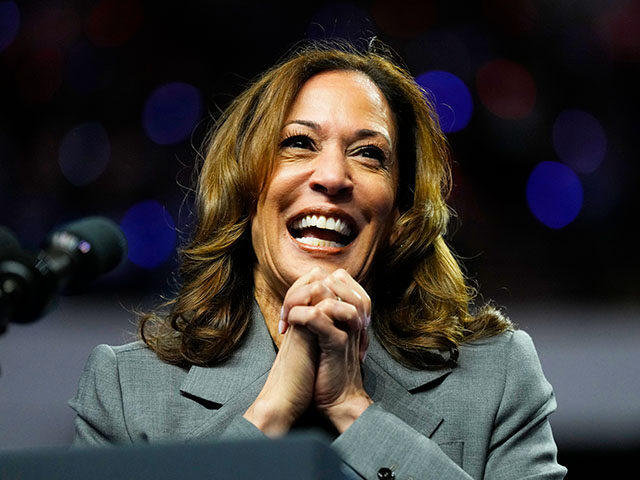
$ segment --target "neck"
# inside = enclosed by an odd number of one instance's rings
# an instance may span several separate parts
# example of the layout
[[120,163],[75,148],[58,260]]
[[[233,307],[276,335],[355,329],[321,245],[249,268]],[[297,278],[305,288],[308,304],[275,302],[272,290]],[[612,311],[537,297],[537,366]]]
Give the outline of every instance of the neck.
[[280,318],[280,313],[282,306],[283,298],[275,293],[262,276],[258,274],[254,269],[254,296],[263,315],[268,330],[275,344],[279,349],[282,337],[278,332],[278,326]]

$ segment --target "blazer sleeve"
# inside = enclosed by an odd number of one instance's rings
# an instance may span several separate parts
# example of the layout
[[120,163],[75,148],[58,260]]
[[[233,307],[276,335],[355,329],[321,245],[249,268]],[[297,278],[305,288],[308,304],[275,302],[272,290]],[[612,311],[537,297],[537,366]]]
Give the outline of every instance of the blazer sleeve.
[[[496,367],[504,366],[504,389],[491,434],[490,451],[486,453],[486,463],[483,478],[487,480],[520,479],[553,480],[564,478],[567,469],[557,464],[556,457],[557,449],[546,417],[555,410],[556,404],[551,387],[544,377],[538,358],[530,338],[526,333],[518,331],[513,334],[505,351],[506,359],[496,358]],[[357,419],[352,426],[334,441],[333,445],[345,462],[365,479],[377,480],[379,469],[386,468],[392,470],[397,478],[452,480],[467,480],[473,478],[444,453],[436,443],[418,432],[399,418],[374,403]]]
[[556,400],[551,386],[544,376],[537,353],[530,337],[523,331],[516,331],[511,338],[510,345],[506,352],[504,389],[494,425],[486,468],[486,478],[497,480],[519,478],[546,480],[563,479],[567,469],[557,463],[557,449],[547,417],[556,409]]
[[89,358],[79,381],[78,390],[74,398],[69,401],[69,405],[77,412],[75,422],[76,435],[72,447],[97,446],[132,443],[132,439],[127,431],[125,420],[117,357],[113,349],[107,345],[99,345],[94,349]]
[[333,446],[346,464],[367,480],[377,480],[379,471],[386,468],[393,471],[396,479],[406,479],[411,478],[415,480],[431,479],[436,480],[468,480],[472,478],[446,455],[436,443],[418,432],[412,427],[374,403],[341,435],[333,442]]

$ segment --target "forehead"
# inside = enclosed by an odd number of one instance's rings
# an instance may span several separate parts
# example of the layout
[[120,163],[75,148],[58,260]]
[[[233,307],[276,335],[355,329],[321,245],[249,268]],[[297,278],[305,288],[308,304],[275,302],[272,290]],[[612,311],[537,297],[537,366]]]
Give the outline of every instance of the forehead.
[[334,120],[356,120],[355,115],[361,121],[370,121],[385,127],[391,134],[395,129],[395,121],[393,113],[384,95],[371,78],[361,72],[340,70],[323,72],[315,75],[305,82],[295,99],[287,116],[287,120],[303,116],[321,117]]

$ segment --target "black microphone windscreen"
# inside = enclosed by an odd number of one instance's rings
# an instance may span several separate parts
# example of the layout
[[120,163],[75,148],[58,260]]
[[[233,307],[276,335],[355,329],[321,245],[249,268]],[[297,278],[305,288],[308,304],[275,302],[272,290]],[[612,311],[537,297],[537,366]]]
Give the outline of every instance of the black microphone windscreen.
[[65,249],[65,243],[69,244],[69,236],[76,237],[72,239],[72,248],[78,251],[81,255],[82,268],[88,276],[94,277],[114,269],[127,256],[127,240],[120,228],[116,223],[104,217],[94,216],[84,218],[67,224],[55,230],[50,236],[48,241],[49,245],[55,244]]

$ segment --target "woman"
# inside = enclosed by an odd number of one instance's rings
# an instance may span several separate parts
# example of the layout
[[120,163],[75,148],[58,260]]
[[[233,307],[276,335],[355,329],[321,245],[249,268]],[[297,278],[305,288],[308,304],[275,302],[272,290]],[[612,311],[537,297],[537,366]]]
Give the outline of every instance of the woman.
[[199,178],[198,195],[199,223],[190,245],[183,252],[181,289],[166,315],[147,315],[140,321],[141,342],[118,347],[99,346],[92,354],[71,404],[77,412],[77,445],[147,441],[276,437],[298,427],[320,427],[335,438],[333,445],[348,466],[365,479],[392,472],[398,478],[563,478],[565,469],[556,463],[556,449],[546,417],[556,408],[553,392],[543,376],[531,339],[489,306],[470,314],[472,293],[443,239],[450,213],[445,202],[449,178],[446,144],[432,109],[409,74],[382,55],[313,45],[266,72],[227,109],[213,132]]

